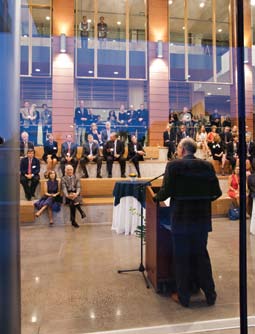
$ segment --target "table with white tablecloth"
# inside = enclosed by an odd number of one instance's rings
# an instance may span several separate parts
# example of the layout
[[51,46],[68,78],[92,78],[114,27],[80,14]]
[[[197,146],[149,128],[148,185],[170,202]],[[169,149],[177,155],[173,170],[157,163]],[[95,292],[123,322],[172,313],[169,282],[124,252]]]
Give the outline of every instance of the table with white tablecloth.
[[126,235],[133,234],[137,228],[137,226],[141,224],[141,212],[145,219],[145,189],[149,182],[143,181],[121,181],[116,183],[113,191],[114,201],[113,215],[112,226],[112,230],[115,230],[117,234],[124,234]]

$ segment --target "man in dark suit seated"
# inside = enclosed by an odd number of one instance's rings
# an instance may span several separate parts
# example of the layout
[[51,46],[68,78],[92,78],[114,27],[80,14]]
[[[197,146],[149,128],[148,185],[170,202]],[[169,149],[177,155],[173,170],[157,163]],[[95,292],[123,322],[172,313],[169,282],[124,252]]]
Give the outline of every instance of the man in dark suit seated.
[[50,170],[54,170],[56,165],[58,161],[57,153],[58,151],[58,144],[54,139],[53,134],[49,133],[47,135],[47,140],[44,145],[44,153],[42,157],[42,158],[47,164],[47,170],[44,175],[47,178]]
[[211,212],[211,202],[221,196],[221,190],[213,167],[211,163],[197,158],[194,156],[197,146],[194,140],[190,138],[186,138],[181,140],[177,148],[178,159],[172,161],[167,164],[161,189],[154,197],[154,201],[163,201],[170,197],[171,217],[171,224],[176,281],[177,293],[172,294],[172,299],[185,307],[189,306],[191,290],[190,292],[191,281],[196,277],[200,287],[205,294],[208,305],[213,305],[217,298],[209,255],[207,249],[208,232],[212,231]]
[[65,174],[65,165],[70,164],[68,165],[72,165],[74,169],[74,174],[75,172],[78,164],[77,155],[77,145],[73,142],[71,133],[66,136],[66,140],[61,146],[61,154],[60,165],[63,177]]
[[126,165],[126,159],[123,157],[125,149],[124,148],[124,144],[121,140],[117,139],[117,135],[114,131],[110,136],[110,140],[106,142],[106,143],[103,149],[103,154],[107,164],[107,168],[108,176],[110,179],[112,176],[112,169],[113,163],[114,161],[118,161],[120,165],[121,173],[121,177],[124,178],[126,177],[125,173]]
[[234,170],[238,159],[239,159],[239,147],[238,136],[236,135],[233,136],[233,142],[232,140],[229,144],[228,142],[227,148],[226,159],[229,160],[230,164],[232,168],[232,170]]
[[174,130],[173,125],[174,124],[170,123],[168,125],[167,123],[166,129],[163,133],[163,136],[164,146],[169,148],[168,149],[167,158],[170,160],[174,155],[176,147],[175,143],[176,141],[176,134]]
[[29,140],[29,134],[25,131],[24,130],[21,134],[20,149],[20,157],[25,157],[27,155],[28,149],[34,149],[34,144],[30,141]]
[[178,132],[177,130],[176,139],[178,144],[182,139],[183,139],[187,137],[189,137],[189,133],[187,128],[186,125],[182,124],[179,127]]
[[128,155],[127,159],[134,164],[135,167],[139,178],[141,177],[139,165],[139,161],[143,161],[144,159],[145,152],[142,146],[142,144],[137,141],[137,137],[134,135],[131,136],[131,141],[128,145]]
[[93,136],[92,134],[89,134],[87,138],[89,140],[83,146],[82,157],[81,155],[80,163],[84,176],[83,174],[82,178],[89,178],[86,166],[88,162],[95,162],[97,165],[97,178],[102,178],[101,174],[102,158],[99,154],[99,144],[94,141]]
[[27,156],[21,159],[20,164],[20,182],[23,186],[26,198],[26,199],[30,201],[32,197],[35,197],[35,191],[40,179],[39,173],[40,171],[40,163],[38,159],[34,157],[34,149],[28,149]]

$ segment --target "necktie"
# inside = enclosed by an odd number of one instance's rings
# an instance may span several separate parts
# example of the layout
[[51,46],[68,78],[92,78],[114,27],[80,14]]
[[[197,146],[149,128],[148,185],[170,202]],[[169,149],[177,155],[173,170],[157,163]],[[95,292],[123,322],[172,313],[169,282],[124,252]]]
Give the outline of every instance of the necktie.
[[32,174],[32,161],[33,160],[29,159],[28,164],[28,174]]
[[71,144],[72,143],[68,142],[68,154],[70,157]]

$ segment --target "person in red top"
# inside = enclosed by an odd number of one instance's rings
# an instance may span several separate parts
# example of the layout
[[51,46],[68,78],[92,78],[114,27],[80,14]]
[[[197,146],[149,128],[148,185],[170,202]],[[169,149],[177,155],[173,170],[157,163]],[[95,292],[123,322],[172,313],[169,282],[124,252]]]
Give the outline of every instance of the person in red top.
[[234,205],[239,207],[239,166],[236,166],[232,173],[229,177],[229,185],[228,196],[231,198]]

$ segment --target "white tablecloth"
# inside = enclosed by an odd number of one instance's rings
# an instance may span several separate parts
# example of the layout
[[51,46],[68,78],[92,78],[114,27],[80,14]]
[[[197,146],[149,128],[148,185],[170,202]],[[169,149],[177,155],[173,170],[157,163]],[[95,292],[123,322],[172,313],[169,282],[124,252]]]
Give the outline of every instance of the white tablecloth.
[[[135,231],[138,225],[141,225],[141,204],[135,197],[131,196],[125,196],[120,199],[120,203],[118,205],[114,206],[113,211],[112,230],[115,230],[117,234],[122,234],[124,233],[125,235],[134,234]],[[145,209],[143,209],[143,215],[145,218]],[[134,212],[136,213],[132,213],[132,211]]]

